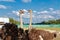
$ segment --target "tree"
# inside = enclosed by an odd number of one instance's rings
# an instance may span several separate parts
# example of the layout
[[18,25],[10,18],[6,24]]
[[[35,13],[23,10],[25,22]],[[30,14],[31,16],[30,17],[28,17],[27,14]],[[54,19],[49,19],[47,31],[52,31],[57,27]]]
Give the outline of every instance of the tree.
[[14,18],[9,18],[10,23],[19,24],[20,24],[19,21],[12,19]]

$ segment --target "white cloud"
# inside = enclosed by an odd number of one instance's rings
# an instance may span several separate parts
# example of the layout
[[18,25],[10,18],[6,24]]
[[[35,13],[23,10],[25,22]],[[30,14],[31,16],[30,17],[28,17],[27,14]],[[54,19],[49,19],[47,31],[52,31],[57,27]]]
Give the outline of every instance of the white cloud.
[[49,11],[45,11],[47,10],[39,12],[40,13],[49,13]]
[[8,8],[4,5],[0,5],[0,9],[6,9]]
[[58,13],[56,11],[52,11],[52,13]]
[[33,11],[35,13],[38,11]]
[[55,9],[52,8],[48,8],[52,11]]
[[16,0],[0,0],[1,1],[13,2]]
[[[30,14],[28,13],[26,13],[22,16],[25,18],[30,18]],[[35,16],[33,13],[32,17],[34,18]]]
[[18,16],[19,16],[19,12],[17,11],[12,11],[12,13]]
[[55,15],[55,14],[59,15],[60,14],[60,10],[55,10],[52,8],[48,8],[51,10],[48,10],[37,12],[37,14],[42,14],[40,13],[45,14]]
[[51,18],[55,18],[53,16],[49,15],[46,17]]
[[44,19],[51,18],[55,18],[53,16],[49,15],[40,15],[36,17],[41,18],[46,18]]
[[33,1],[31,0],[22,0],[22,2],[27,3]]
[[52,13],[60,15],[58,14],[60,14],[60,10],[54,10],[56,11],[52,11]]
[[56,10],[56,13],[59,14],[60,14],[60,10]]
[[26,14],[25,13],[23,17],[26,18],[30,18],[30,15]]

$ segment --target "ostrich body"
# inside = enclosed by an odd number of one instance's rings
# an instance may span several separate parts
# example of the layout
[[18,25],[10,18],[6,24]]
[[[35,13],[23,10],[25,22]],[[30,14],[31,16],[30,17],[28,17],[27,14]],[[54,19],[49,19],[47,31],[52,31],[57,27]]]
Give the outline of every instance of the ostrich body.
[[[56,34],[53,33],[51,33],[47,31],[44,31],[44,30],[36,30],[36,29],[33,29],[30,31],[30,33],[29,33],[29,38],[30,40],[41,40],[41,37],[43,38],[43,40],[53,40],[56,37]],[[40,37],[40,36],[42,36]]]

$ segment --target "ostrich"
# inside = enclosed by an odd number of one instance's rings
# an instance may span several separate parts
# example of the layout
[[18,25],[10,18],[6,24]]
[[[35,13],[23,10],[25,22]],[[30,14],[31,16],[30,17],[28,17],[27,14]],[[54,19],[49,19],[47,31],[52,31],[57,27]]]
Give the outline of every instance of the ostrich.
[[28,11],[30,14],[30,20],[29,29],[29,33],[32,28],[32,10],[28,10]]
[[18,38],[18,30],[17,25],[16,25],[12,23],[13,24],[9,23],[5,23],[7,24],[4,24],[2,28],[3,32],[3,40],[17,40]]
[[56,37],[56,34],[54,33],[50,33],[49,31],[41,30],[37,30],[33,28],[32,27],[32,10],[28,10],[28,11],[30,14],[30,21],[29,28],[28,29],[30,30],[26,30],[26,32],[28,36],[29,40],[54,40],[52,39]]
[[32,29],[29,33],[29,40],[54,40],[52,39],[56,38],[56,33],[52,33],[48,31],[42,30]]
[[24,32],[23,25],[22,14],[24,14],[25,11],[23,10],[21,10],[19,11],[20,15],[20,28],[18,30],[18,40],[28,40],[26,36],[26,33]]
[[24,11],[22,10],[19,11],[20,17],[20,28],[23,28],[23,23],[22,18],[22,14],[24,14]]

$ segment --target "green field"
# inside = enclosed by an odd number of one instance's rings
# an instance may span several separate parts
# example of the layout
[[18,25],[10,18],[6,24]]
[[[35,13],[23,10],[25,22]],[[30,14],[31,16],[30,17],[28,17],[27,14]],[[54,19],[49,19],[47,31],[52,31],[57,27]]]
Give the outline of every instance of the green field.
[[[33,28],[42,29],[48,29],[60,31],[60,24],[53,24],[51,25],[32,25]],[[23,25],[24,28],[28,28],[30,26],[28,25]],[[18,29],[20,26],[21,25],[18,25]]]

